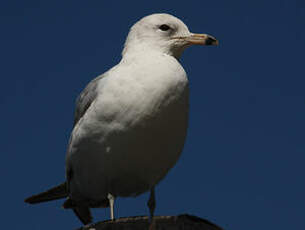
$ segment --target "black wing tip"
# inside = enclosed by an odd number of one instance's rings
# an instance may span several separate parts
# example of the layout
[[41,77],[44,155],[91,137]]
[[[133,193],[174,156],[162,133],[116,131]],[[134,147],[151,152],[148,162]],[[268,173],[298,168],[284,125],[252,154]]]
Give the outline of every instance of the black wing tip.
[[24,202],[27,203],[32,204],[32,202],[30,198],[31,197],[24,199]]
[[35,196],[31,196],[29,197],[25,199],[24,198],[24,202],[30,204],[35,204],[40,202],[38,201],[37,201]]
[[29,197],[24,200],[25,203],[33,204],[55,200],[64,198],[68,196],[67,185],[66,187],[66,182],[63,183],[48,190],[44,192],[37,194],[33,195]]
[[37,204],[42,202],[46,202],[58,199],[60,199],[63,197],[48,198],[44,198],[33,196],[30,197],[25,199],[24,202],[30,204]]

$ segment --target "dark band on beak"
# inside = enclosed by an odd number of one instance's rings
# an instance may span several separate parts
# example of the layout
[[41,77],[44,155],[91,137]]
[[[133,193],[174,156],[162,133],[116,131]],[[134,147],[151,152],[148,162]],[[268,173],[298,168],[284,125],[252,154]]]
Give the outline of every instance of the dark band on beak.
[[213,37],[212,36],[208,36],[206,40],[206,45],[218,45],[218,41]]

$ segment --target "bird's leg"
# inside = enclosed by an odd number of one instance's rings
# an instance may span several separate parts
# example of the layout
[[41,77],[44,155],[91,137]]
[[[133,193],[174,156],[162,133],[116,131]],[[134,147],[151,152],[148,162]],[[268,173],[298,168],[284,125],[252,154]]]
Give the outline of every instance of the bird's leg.
[[109,201],[110,207],[110,213],[111,219],[113,222],[114,218],[114,203],[115,197],[111,194],[109,193],[107,197]]
[[150,221],[152,222],[154,214],[155,206],[156,206],[155,197],[155,192],[154,187],[153,187],[150,192],[150,196],[148,201],[147,204],[149,208],[150,214]]

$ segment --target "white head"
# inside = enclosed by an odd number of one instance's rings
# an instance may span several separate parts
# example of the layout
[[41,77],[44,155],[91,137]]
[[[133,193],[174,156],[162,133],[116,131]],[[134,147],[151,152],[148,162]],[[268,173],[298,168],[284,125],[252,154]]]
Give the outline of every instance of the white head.
[[167,14],[153,14],[143,18],[133,25],[131,28],[125,43],[124,49],[122,53],[123,57],[128,53],[136,51],[141,52],[145,52],[148,50],[152,50],[174,56],[174,57],[179,58],[181,55],[184,49],[191,45],[195,44],[202,45],[217,45],[218,41],[213,37],[209,35],[205,34],[194,34],[190,32],[185,24],[179,19],[171,15]]

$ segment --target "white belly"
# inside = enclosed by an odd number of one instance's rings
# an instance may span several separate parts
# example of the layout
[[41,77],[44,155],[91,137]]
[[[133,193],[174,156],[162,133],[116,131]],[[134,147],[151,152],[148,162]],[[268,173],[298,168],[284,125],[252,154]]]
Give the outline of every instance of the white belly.
[[[100,95],[90,107],[84,116],[76,126],[72,134],[72,140],[73,144],[67,156],[67,165],[72,168],[73,172],[70,188],[72,196],[84,199],[100,200],[106,198],[108,193],[118,196],[133,196],[145,192],[158,183],[176,163],[182,151],[187,130],[188,112],[188,82],[182,67],[178,64],[172,72],[150,78],[130,76],[112,75],[111,81],[109,80]],[[151,69],[144,69],[141,73],[149,72]],[[173,65],[177,65],[173,59]]]

